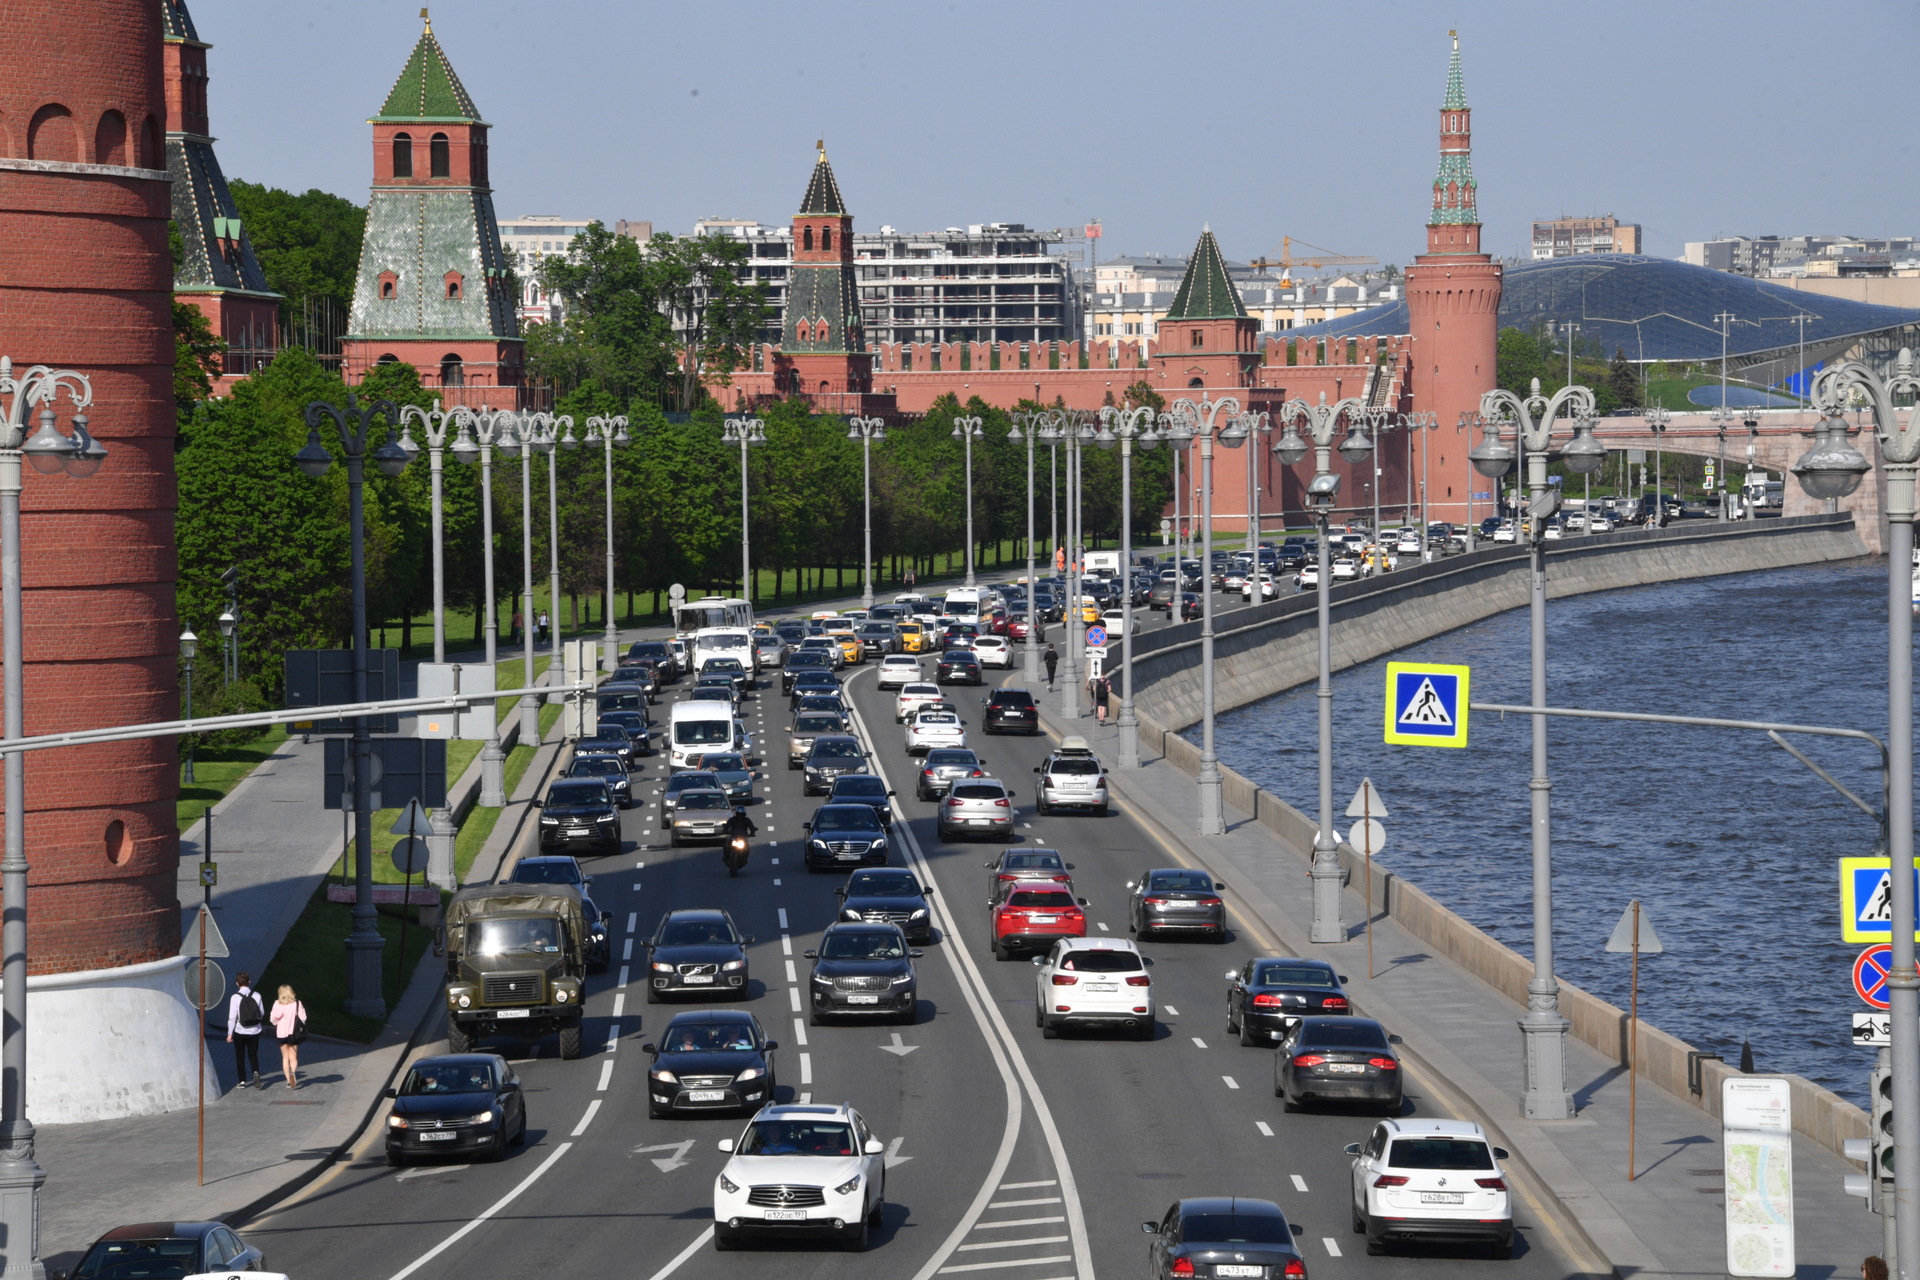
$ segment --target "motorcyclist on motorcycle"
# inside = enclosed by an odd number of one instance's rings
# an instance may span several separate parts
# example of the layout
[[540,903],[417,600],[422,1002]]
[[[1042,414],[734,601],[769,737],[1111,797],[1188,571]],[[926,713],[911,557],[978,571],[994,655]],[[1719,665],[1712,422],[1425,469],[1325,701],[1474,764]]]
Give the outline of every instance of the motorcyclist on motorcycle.
[[757,828],[743,808],[737,806],[725,825],[726,844],[723,854],[723,861],[731,875],[736,876],[745,865],[750,851],[748,842],[751,837],[757,834]]
[[728,838],[737,837],[751,838],[757,835],[757,828],[742,806],[736,806],[725,827]]

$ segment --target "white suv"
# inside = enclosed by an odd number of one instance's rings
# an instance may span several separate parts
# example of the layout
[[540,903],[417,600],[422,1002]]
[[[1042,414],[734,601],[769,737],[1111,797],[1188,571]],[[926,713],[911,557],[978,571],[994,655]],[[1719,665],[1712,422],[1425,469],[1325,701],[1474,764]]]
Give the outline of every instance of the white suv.
[[1151,1040],[1155,1033],[1152,987],[1145,959],[1132,941],[1120,938],[1060,938],[1046,954],[1036,957],[1036,1022],[1045,1038],[1055,1038],[1063,1025],[1091,1025],[1124,1028],[1137,1040]]
[[918,659],[912,655],[896,654],[885,657],[882,661],[876,677],[878,686],[882,688],[897,688],[924,681],[923,673]]
[[717,1251],[731,1250],[747,1235],[834,1237],[856,1252],[867,1249],[871,1229],[880,1224],[884,1203],[885,1168],[883,1143],[871,1134],[864,1119],[849,1105],[783,1105],[763,1107],[737,1139],[721,1139],[718,1147],[732,1156],[714,1183],[714,1243]]
[[995,635],[983,635],[976,638],[973,645],[974,650],[983,668],[1010,669],[1013,665],[1014,650],[1004,637]]
[[1510,1257],[1513,1239],[1511,1196],[1500,1161],[1509,1157],[1505,1150],[1491,1144],[1478,1124],[1464,1121],[1424,1119],[1389,1119],[1376,1125],[1366,1143],[1346,1146],[1352,1161],[1352,1225],[1355,1233],[1364,1234],[1368,1255],[1384,1254],[1389,1243],[1419,1239],[1452,1242],[1484,1242],[1498,1258]]
[[897,696],[894,717],[896,723],[903,723],[925,705],[944,700],[944,692],[939,686],[930,682],[921,681],[904,685]]

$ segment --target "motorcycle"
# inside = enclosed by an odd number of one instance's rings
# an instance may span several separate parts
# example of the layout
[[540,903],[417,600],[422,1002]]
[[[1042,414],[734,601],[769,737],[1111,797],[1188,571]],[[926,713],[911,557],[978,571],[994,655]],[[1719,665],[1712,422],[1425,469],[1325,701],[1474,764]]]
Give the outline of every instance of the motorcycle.
[[727,868],[730,876],[736,877],[746,865],[749,857],[749,841],[743,834],[729,837],[723,853],[723,861]]

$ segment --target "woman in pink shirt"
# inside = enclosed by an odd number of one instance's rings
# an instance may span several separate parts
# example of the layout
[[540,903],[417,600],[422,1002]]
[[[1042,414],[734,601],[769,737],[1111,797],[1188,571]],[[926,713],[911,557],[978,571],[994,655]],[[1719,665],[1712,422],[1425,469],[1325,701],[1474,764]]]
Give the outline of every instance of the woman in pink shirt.
[[297,1079],[299,1044],[306,1036],[306,1011],[290,986],[282,984],[278,990],[278,998],[269,1011],[269,1018],[281,1055],[284,1075],[289,1088],[296,1089],[300,1086]]

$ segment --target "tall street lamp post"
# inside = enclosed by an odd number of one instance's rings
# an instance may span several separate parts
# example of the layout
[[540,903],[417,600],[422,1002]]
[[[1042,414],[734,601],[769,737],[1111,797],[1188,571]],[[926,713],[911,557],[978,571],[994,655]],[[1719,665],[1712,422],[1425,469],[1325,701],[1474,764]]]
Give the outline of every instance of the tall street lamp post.
[[1343,942],[1346,938],[1341,899],[1342,877],[1333,830],[1333,760],[1330,603],[1331,575],[1329,522],[1339,492],[1341,477],[1330,469],[1334,433],[1344,417],[1347,431],[1338,448],[1344,459],[1355,464],[1369,460],[1374,447],[1362,428],[1366,408],[1359,397],[1344,397],[1329,406],[1323,392],[1315,404],[1296,398],[1283,407],[1285,431],[1272,448],[1284,466],[1292,467],[1305,459],[1310,444],[1300,436],[1299,427],[1306,427],[1314,454],[1315,474],[1307,489],[1307,501],[1317,527],[1318,767],[1319,819],[1310,873],[1312,896],[1311,942],[1321,943]]
[[1202,612],[1203,743],[1197,782],[1197,832],[1202,835],[1225,834],[1223,786],[1215,745],[1216,715],[1214,633],[1215,606],[1209,571],[1212,538],[1213,464],[1215,440],[1228,447],[1240,447],[1251,430],[1236,398],[1208,399],[1204,394],[1198,403],[1186,397],[1176,401],[1170,411],[1172,436],[1197,441],[1200,461]]
[[738,417],[724,419],[722,443],[738,447],[740,455],[741,509],[741,582],[742,596],[750,602],[753,598],[753,582],[751,574],[750,541],[748,452],[750,448],[763,447],[766,443],[763,420],[752,417]]
[[[345,409],[323,401],[309,403],[304,411],[310,437],[293,459],[304,474],[317,479],[330,469],[334,458],[320,438],[320,422],[331,420],[342,445],[346,463],[349,495],[354,701],[368,702],[368,653],[363,486],[367,458],[386,476],[399,476],[408,464],[407,454],[392,437],[400,415],[395,404],[380,399],[363,406],[349,393]],[[387,1011],[381,984],[383,947],[373,899],[372,772],[371,730],[366,716],[354,717],[351,746],[356,878],[351,934],[347,940],[348,984],[345,1009],[349,1014],[384,1019]],[[385,418],[384,442],[374,445],[375,418]]]
[[[522,643],[524,659],[524,687],[531,689],[535,682],[535,616],[533,602],[531,459],[536,451],[543,452],[552,448],[551,438],[546,434],[547,415],[534,412],[520,412],[502,420],[505,431],[498,446],[508,457],[518,457],[521,465],[522,511]],[[519,742],[535,747],[540,741],[538,697],[530,692],[523,695],[518,704],[520,716]]]
[[1081,715],[1080,688],[1085,628],[1080,581],[1081,542],[1079,489],[1080,473],[1080,449],[1082,441],[1095,435],[1089,415],[1077,410],[1051,411],[1044,429],[1052,443],[1066,446],[1064,473],[1066,529],[1062,544],[1065,604],[1063,628],[1065,650],[1062,663],[1062,716],[1075,720]]
[[1252,562],[1250,568],[1255,584],[1254,599],[1259,599],[1258,574],[1260,570],[1259,543],[1261,518],[1260,511],[1262,451],[1257,444],[1263,434],[1270,434],[1272,429],[1268,414],[1264,411],[1244,414],[1250,437],[1256,442],[1247,452],[1247,550]]
[[[108,452],[89,432],[87,411],[93,397],[89,378],[75,371],[33,365],[16,376],[11,359],[0,355],[0,557],[0,635],[4,661],[0,682],[5,708],[0,717],[7,739],[23,738],[24,675],[20,514],[24,459],[40,474],[66,473],[80,479],[95,474]],[[9,752],[0,766],[4,799],[4,855],[0,857],[0,898],[5,899],[0,932],[0,979],[5,985],[0,998],[0,1198],[0,1274],[7,1280],[45,1280],[38,1254],[39,1194],[46,1175],[35,1159],[35,1129],[27,1117],[27,886],[29,866],[25,854],[24,756]],[[56,427],[55,404],[63,394],[72,405],[71,438]],[[37,412],[39,427],[28,437],[28,417]]]
[[[1663,406],[1656,405],[1647,409],[1643,416],[1648,430],[1655,438],[1656,471],[1655,480],[1655,509],[1648,523],[1648,528],[1658,528],[1664,520],[1665,510],[1662,473],[1661,440],[1670,423],[1671,413]],[[1644,469],[1641,477],[1644,482]]]
[[[545,451],[549,466],[549,592],[550,686],[560,684],[563,670],[560,613],[561,586],[558,549],[559,535],[559,509],[557,489],[557,455],[554,449],[555,444],[569,451],[577,449],[579,443],[573,432],[572,415],[547,416],[547,447]],[[549,704],[564,702],[567,695],[557,692],[547,694]],[[554,439],[555,426],[563,428],[559,440]]]
[[[411,439],[411,425],[418,423],[426,440],[430,471],[430,542],[431,546],[433,663],[445,664],[444,506],[443,499],[443,471],[449,424],[466,415],[464,410],[445,410],[436,398],[430,411],[409,404],[400,409],[401,432],[399,444],[410,460],[418,455],[421,447]],[[443,802],[428,815],[431,832],[428,879],[447,888],[455,885],[454,851],[458,828],[451,809]]]
[[[1476,551],[1480,530],[1474,520],[1474,487],[1477,482],[1474,472],[1470,471],[1467,478],[1467,548],[1469,552]],[[1489,426],[1478,410],[1460,413],[1455,430],[1465,434],[1470,443],[1473,431],[1478,430],[1485,434]],[[1493,492],[1497,500],[1498,482],[1496,481]],[[1496,515],[1498,514],[1498,504],[1496,500]]]
[[[1555,422],[1564,412],[1573,416],[1572,438],[1559,453],[1569,472],[1587,475],[1605,464],[1606,448],[1592,437],[1595,403],[1591,389],[1577,385],[1562,386],[1550,399],[1542,395],[1537,378],[1527,398],[1499,388],[1482,394],[1481,413],[1494,426],[1468,456],[1483,475],[1500,474],[1514,461],[1514,450],[1500,439],[1498,428],[1511,423],[1525,456],[1529,501],[1521,527],[1530,549],[1531,696],[1533,707],[1547,707],[1545,532],[1560,504],[1561,494],[1549,486],[1547,470]],[[1525,1045],[1525,1115],[1531,1119],[1569,1119],[1575,1110],[1566,1079],[1567,1020],[1560,1014],[1552,932],[1550,781],[1547,748],[1547,715],[1532,715],[1532,776],[1530,780],[1533,896],[1533,971],[1528,990],[1528,1011],[1519,1023]]]
[[[466,412],[458,419],[458,436],[451,450],[455,459],[465,465],[480,464],[481,484],[483,587],[483,631],[486,663],[490,672],[497,672],[497,606],[494,559],[492,457],[499,431],[509,429],[515,415],[509,410],[487,410],[476,413]],[[499,734],[497,710],[488,704],[490,736],[481,751],[481,787],[478,803],[486,807],[503,807],[507,801],[504,786],[504,751]]]
[[[1431,437],[1429,433],[1439,426],[1438,414],[1431,411],[1398,414],[1399,424],[1406,430],[1409,452],[1409,468],[1410,472],[1412,442],[1416,436],[1420,437],[1421,478],[1419,483],[1420,507],[1420,548],[1423,562],[1431,559],[1428,496],[1428,460],[1431,449]],[[1467,498],[1471,501],[1471,485]]]
[[1134,703],[1132,662],[1134,625],[1132,573],[1131,456],[1136,445],[1143,450],[1156,449],[1160,438],[1155,428],[1155,413],[1150,407],[1108,407],[1101,409],[1101,426],[1095,442],[1103,448],[1112,448],[1117,440],[1121,460],[1122,628],[1122,699],[1117,721],[1120,741],[1119,760],[1123,768],[1139,767],[1138,719]]
[[963,440],[965,455],[966,549],[966,569],[964,585],[968,588],[976,587],[975,564],[973,480],[972,469],[972,442],[984,436],[982,416],[955,416],[952,438]]
[[[182,660],[185,685],[185,719],[193,720],[193,664],[197,648],[197,637],[189,627],[183,630],[179,637],[179,649]],[[183,770],[183,781],[188,784],[195,783],[193,738],[189,736],[185,741],[186,749]]]
[[587,422],[587,443],[601,443],[603,448],[605,483],[605,547],[606,575],[603,614],[604,631],[603,646],[603,666],[610,673],[618,667],[618,637],[615,619],[615,529],[613,499],[613,450],[627,448],[631,442],[626,415],[616,415],[609,417],[590,417]]
[[1030,686],[1036,683],[1040,674],[1040,655],[1039,642],[1041,626],[1036,607],[1036,566],[1034,540],[1035,505],[1034,498],[1035,443],[1044,414],[1040,411],[1014,413],[1008,440],[1026,443],[1027,467],[1026,599],[1027,631],[1025,647],[1025,679]]
[[1727,431],[1730,424],[1743,419],[1745,413],[1733,411],[1723,405],[1711,411],[1708,416],[1715,426],[1718,442],[1718,458],[1714,487],[1718,497],[1718,521],[1725,522],[1731,518],[1727,500],[1726,469],[1726,449]]
[[237,679],[237,663],[235,655],[238,620],[235,610],[230,606],[216,619],[222,638],[222,655],[223,689]]
[[884,419],[880,417],[848,416],[848,439],[859,439],[862,445],[863,471],[863,583],[862,608],[871,610],[874,603],[871,492],[871,444],[886,440]]
[[[1808,495],[1834,503],[1855,490],[1868,469],[1867,460],[1847,442],[1843,413],[1851,401],[1864,401],[1873,418],[1885,478],[1888,570],[1888,726],[1887,845],[1892,867],[1909,867],[1914,855],[1913,611],[1911,602],[1917,472],[1920,468],[1920,412],[1911,407],[1920,395],[1920,375],[1911,349],[1900,350],[1890,375],[1883,376],[1861,361],[1844,361],[1816,376],[1814,399],[1822,415],[1821,429],[1812,448],[1791,468]],[[1912,875],[1892,875],[1890,994],[1894,1261],[1905,1280],[1920,1276],[1920,973],[1916,973],[1916,896]],[[1884,1171],[1873,1167],[1868,1177],[1880,1179]]]

